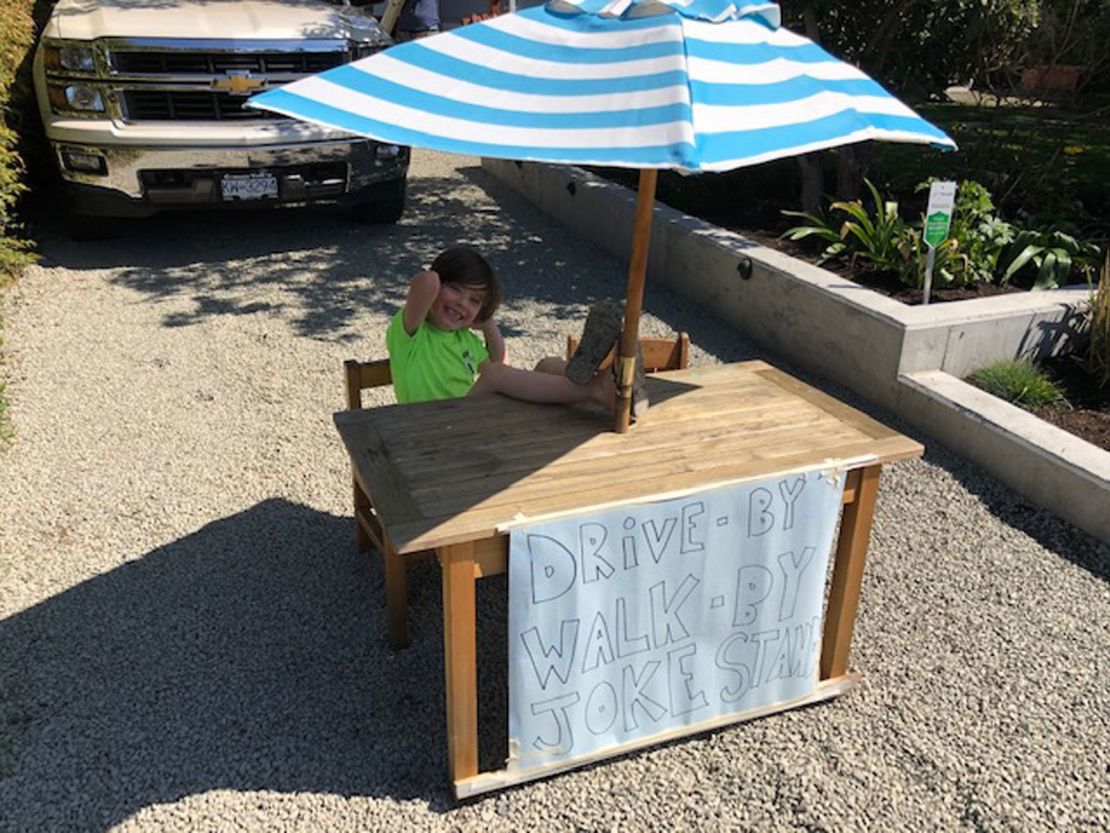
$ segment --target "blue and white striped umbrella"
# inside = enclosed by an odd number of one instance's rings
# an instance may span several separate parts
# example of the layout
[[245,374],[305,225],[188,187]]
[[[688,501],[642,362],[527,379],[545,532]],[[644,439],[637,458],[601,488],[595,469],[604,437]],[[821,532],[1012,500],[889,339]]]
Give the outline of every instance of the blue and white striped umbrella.
[[871,139],[926,144],[954,150],[953,140],[914,113],[858,69],[836,59],[810,41],[779,27],[779,7],[773,2],[736,5],[728,0],[550,0],[547,4],[408,43],[251,98],[249,105],[393,143],[486,157],[641,168],[621,353],[622,385],[616,430],[627,430],[631,400],[631,381],[643,290],[656,169],[720,171]]
[[408,43],[252,98],[250,105],[395,143],[471,155],[552,162],[695,171],[720,171],[868,139],[921,143],[953,148],[954,143],[856,68],[838,60],[807,39],[779,27],[779,9],[775,3],[737,6],[725,0],[554,0],[547,4]]

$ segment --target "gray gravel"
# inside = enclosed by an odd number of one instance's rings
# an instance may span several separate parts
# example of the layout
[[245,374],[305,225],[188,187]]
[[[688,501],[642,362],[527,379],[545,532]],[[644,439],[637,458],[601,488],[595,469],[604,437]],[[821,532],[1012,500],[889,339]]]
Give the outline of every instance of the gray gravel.
[[[470,242],[487,251],[508,288],[505,321],[517,364],[557,351],[592,298],[620,294],[623,268],[484,176],[473,159],[417,154],[408,216],[395,228],[363,228],[329,211],[154,220],[112,244],[75,245],[44,229],[44,263],[26,276],[4,310],[15,441],[0,461],[0,830],[779,830],[1103,830],[1110,827],[1110,639],[1109,548],[1035,507],[931,440],[925,460],[889,467],[883,481],[852,659],[865,685],[837,701],[698,737],[454,807],[445,775],[438,575],[431,564],[416,567],[412,603],[413,646],[396,654],[386,646],[380,563],[357,554],[352,543],[347,462],[329,416],[342,403],[341,360],[384,355],[383,330],[412,273],[449,243]],[[645,331],[689,330],[695,363],[772,357],[683,299],[649,286]],[[504,582],[481,584],[482,651],[490,669],[504,662]],[[483,674],[484,765],[497,764],[504,675]],[[842,389],[825,388],[869,410]]]

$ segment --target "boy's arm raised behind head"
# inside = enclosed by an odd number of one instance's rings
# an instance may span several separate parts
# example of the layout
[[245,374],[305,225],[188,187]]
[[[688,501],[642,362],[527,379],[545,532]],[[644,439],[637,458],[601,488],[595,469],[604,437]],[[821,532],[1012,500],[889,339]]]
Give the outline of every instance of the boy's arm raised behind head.
[[481,330],[483,334],[487,350],[490,356],[490,361],[498,363],[507,363],[507,347],[495,319],[491,318],[481,324]]
[[428,270],[419,273],[411,279],[403,314],[404,327],[407,333],[412,336],[424,321],[441,288],[440,276],[434,271]]

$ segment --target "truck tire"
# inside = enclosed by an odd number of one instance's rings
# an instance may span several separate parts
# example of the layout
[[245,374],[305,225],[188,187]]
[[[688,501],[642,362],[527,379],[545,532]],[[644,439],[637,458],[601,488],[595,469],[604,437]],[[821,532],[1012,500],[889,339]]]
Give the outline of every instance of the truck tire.
[[355,204],[352,209],[353,216],[357,222],[365,224],[394,224],[400,220],[405,208],[407,180],[402,180],[387,191],[383,191],[378,199]]

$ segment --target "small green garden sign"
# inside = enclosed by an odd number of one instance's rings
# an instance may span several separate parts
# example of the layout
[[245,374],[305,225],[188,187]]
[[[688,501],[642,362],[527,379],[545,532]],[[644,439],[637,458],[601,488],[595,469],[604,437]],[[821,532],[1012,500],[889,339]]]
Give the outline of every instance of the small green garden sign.
[[956,191],[956,182],[951,182],[938,181],[931,184],[923,237],[925,243],[930,249],[934,249],[947,238],[950,226]]
[[926,219],[924,235],[924,242],[931,248],[935,248],[947,238],[948,233],[951,221],[951,215],[939,211],[930,215]]

